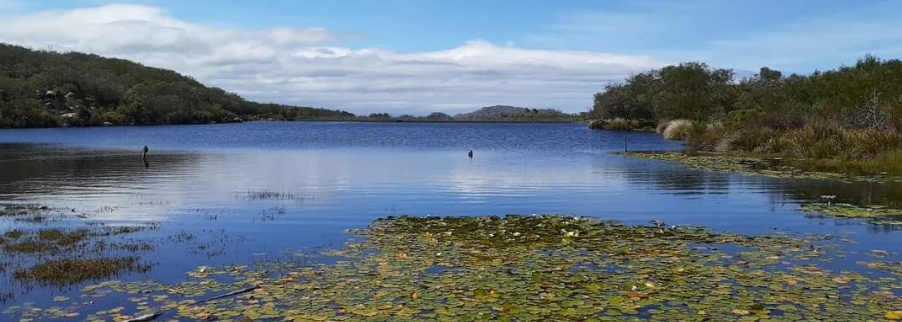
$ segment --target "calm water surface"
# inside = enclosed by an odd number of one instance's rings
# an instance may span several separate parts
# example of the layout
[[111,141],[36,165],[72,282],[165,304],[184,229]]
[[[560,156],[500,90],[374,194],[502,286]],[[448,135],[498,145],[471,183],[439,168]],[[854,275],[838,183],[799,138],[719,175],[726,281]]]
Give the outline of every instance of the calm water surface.
[[[343,230],[364,227],[374,219],[389,215],[571,214],[642,223],[657,219],[672,224],[698,224],[741,233],[758,234],[779,230],[795,234],[824,233],[851,238],[849,262],[834,264],[854,266],[855,255],[871,249],[902,250],[902,232],[860,221],[812,217],[796,210],[800,202],[816,200],[821,194],[835,194],[840,201],[900,206],[902,189],[899,184],[849,184],[811,180],[779,179],[691,170],[672,163],[622,158],[611,153],[623,149],[624,138],[633,150],[678,150],[681,145],[652,134],[593,131],[580,124],[433,124],[276,122],[221,125],[0,130],[0,203],[35,203],[68,208],[88,219],[69,218],[53,224],[75,223],[79,220],[101,221],[110,225],[158,222],[161,229],[140,234],[158,241],[157,248],[142,257],[155,265],[149,273],[121,277],[125,279],[184,280],[184,272],[202,265],[215,265],[285,257],[296,252],[319,247],[339,247],[348,237]],[[46,301],[49,295],[68,294],[79,287],[64,289],[20,285],[11,280],[8,269],[0,281],[0,289],[13,289],[16,296],[7,302]],[[8,220],[0,222],[0,232],[26,224]],[[147,169],[142,162],[140,149],[147,144],[151,150]],[[473,159],[466,157],[470,148],[476,152]],[[190,234],[194,239],[174,241]]]

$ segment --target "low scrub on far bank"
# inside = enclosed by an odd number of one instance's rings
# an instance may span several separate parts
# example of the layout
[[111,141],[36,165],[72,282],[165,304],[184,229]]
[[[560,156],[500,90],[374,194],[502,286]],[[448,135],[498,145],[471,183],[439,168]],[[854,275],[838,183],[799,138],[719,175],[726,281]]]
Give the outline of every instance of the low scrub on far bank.
[[631,131],[650,132],[654,132],[656,123],[652,121],[630,120],[619,118],[612,119],[599,119],[590,121],[589,128],[596,129],[618,131]]
[[752,77],[737,79],[733,70],[712,68],[703,63],[689,62],[633,75],[622,83],[606,87],[604,92],[596,94],[592,115],[603,118],[633,120],[673,120],[660,123],[656,130],[668,139],[685,140],[688,150],[785,158],[800,170],[858,174],[902,174],[902,85],[902,59],[882,60],[872,56],[866,56],[853,65],[807,75],[794,74],[786,76],[782,72],[765,67]]

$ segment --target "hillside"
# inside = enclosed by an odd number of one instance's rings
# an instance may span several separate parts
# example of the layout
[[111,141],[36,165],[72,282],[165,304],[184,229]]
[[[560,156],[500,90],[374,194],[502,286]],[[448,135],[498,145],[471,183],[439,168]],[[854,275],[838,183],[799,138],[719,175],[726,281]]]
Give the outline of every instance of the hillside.
[[558,121],[577,120],[576,116],[564,113],[559,110],[551,109],[541,109],[517,107],[502,105],[495,105],[481,108],[473,112],[457,114],[452,118],[456,121]]
[[206,86],[189,76],[182,75],[174,71],[144,66],[130,61],[74,52],[66,53],[33,50],[18,46],[0,43],[0,128],[112,125],[136,124],[140,125],[212,123],[262,119],[343,119],[355,117],[351,113],[327,109],[256,103],[219,88]]

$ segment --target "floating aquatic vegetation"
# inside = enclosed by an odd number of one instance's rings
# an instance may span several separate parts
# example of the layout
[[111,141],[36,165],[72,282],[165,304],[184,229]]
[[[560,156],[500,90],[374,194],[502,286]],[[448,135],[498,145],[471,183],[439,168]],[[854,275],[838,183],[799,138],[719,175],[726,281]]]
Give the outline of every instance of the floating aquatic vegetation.
[[792,160],[785,160],[781,158],[769,158],[758,156],[733,155],[720,153],[702,153],[691,155],[680,152],[622,152],[617,155],[646,159],[666,161],[675,161],[691,168],[722,172],[728,172],[759,175],[771,177],[834,180],[846,182],[856,181],[877,182],[902,182],[902,177],[880,175],[876,176],[870,176],[862,175],[858,176],[827,172],[803,171],[790,165]]
[[811,203],[800,206],[801,210],[821,213],[832,216],[837,217],[865,218],[902,217],[902,210],[889,208],[882,206],[860,206],[844,203],[828,204],[830,203]]
[[46,261],[33,266],[31,268],[18,270],[13,273],[15,279],[23,281],[31,281],[45,284],[63,286],[86,281],[100,279],[126,273],[147,271],[151,266],[139,262],[137,257],[123,257],[121,258],[76,258]]
[[[902,288],[899,275],[878,278],[859,272],[827,270],[818,265],[843,255],[829,236],[813,235],[794,237],[786,235],[748,236],[716,232],[697,226],[630,226],[615,222],[556,216],[509,216],[505,217],[386,218],[375,221],[368,229],[351,231],[366,238],[327,253],[343,259],[333,264],[306,264],[286,262],[260,262],[254,266],[202,267],[189,273],[190,280],[172,285],[153,281],[125,282],[109,281],[85,287],[78,300],[60,301],[94,313],[85,317],[92,321],[117,321],[161,312],[180,320],[270,321],[617,321],[646,319],[666,321],[784,320],[861,321],[893,318],[900,309],[900,299],[891,291]],[[92,310],[85,300],[113,296],[129,296],[132,306]],[[34,308],[5,310],[14,317],[40,319],[56,315],[36,315]]]
[[869,223],[877,225],[902,225],[902,210],[884,207],[885,206],[860,206],[844,203],[812,203],[799,206],[803,211],[841,218],[867,218]]

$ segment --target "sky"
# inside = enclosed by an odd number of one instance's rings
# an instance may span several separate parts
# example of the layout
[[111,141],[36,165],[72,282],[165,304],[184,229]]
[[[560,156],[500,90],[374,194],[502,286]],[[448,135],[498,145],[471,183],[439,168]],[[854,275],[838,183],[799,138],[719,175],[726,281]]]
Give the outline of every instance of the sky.
[[436,111],[453,114],[497,104],[581,112],[591,108],[593,94],[635,73],[687,61],[700,61],[719,68],[733,68],[741,75],[751,75],[762,66],[803,74],[852,64],[867,53],[886,59],[902,57],[902,0],[867,1],[825,0],[774,1],[706,0],[663,1],[657,0],[611,1],[470,0],[248,1],[194,1],[0,0],[0,42],[58,51],[77,51],[133,60],[151,66],[171,69],[256,101],[342,109],[361,114],[376,112],[421,115]]

